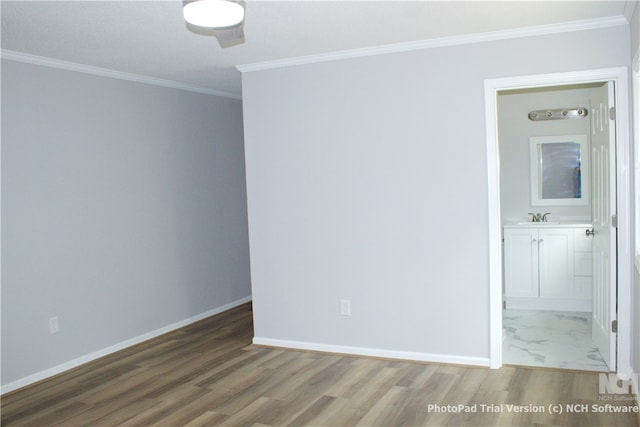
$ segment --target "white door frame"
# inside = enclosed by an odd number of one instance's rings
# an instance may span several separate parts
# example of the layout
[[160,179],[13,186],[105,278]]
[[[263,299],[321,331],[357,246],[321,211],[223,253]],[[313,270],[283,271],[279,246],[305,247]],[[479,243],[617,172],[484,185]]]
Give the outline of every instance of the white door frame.
[[635,190],[634,194],[635,232],[635,267],[637,272],[640,273],[640,236],[638,235],[640,232],[640,47],[634,57],[632,70],[633,82],[632,86],[634,94],[633,109],[633,118],[632,122],[634,130],[634,141],[633,145],[634,161],[634,174]]
[[485,80],[485,101],[488,183],[488,214],[490,270],[490,367],[496,369],[502,367],[502,317],[503,303],[500,187],[497,99],[498,91],[504,90],[614,81],[617,113],[615,122],[617,147],[616,152],[617,166],[616,170],[617,190],[618,238],[617,246],[618,292],[617,374],[628,379],[632,373],[631,360],[631,289],[633,266],[631,222],[631,169],[632,164],[630,145],[630,115],[628,71],[626,67],[612,68],[561,73],[511,77]]
[[[634,183],[634,200],[632,201],[635,218],[634,223],[634,232],[635,240],[633,248],[635,255],[635,274],[640,274],[640,172],[640,46],[636,52],[632,64],[632,84],[634,95],[633,107],[632,109],[633,115],[632,124],[634,131],[633,151],[634,159],[633,177]],[[636,340],[639,335],[638,333],[639,323],[638,318],[639,300],[638,296],[634,291],[633,300],[632,318],[635,326],[632,330],[632,335]],[[632,348],[632,368],[636,368],[634,374],[638,375],[638,363],[639,359],[638,350],[639,343],[635,341],[635,349]],[[635,379],[636,390],[638,389],[640,377],[636,376]],[[636,393],[636,400],[638,397],[638,393]]]

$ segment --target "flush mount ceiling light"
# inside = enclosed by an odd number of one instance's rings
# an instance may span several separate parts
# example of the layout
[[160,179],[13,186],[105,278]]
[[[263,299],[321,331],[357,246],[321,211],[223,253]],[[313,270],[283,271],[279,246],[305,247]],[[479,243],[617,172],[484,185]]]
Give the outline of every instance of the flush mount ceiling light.
[[232,27],[241,23],[244,18],[244,7],[239,3],[229,0],[196,0],[191,2],[184,2],[183,13],[185,20],[191,24],[200,27],[219,29]]

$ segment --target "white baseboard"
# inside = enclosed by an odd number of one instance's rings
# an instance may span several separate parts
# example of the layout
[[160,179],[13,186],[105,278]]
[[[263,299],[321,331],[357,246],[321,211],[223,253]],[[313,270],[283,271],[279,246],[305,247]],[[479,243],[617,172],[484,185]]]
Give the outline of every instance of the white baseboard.
[[248,302],[252,300],[251,295],[197,315],[138,336],[69,361],[64,363],[17,380],[2,386],[0,390],[0,396],[10,392],[46,379],[100,358],[175,330],[209,317],[223,312]]
[[450,355],[399,351],[346,346],[284,340],[254,337],[253,343],[257,345],[300,350],[305,350],[348,355],[363,356],[390,359],[438,363],[490,367],[490,358],[473,357]]

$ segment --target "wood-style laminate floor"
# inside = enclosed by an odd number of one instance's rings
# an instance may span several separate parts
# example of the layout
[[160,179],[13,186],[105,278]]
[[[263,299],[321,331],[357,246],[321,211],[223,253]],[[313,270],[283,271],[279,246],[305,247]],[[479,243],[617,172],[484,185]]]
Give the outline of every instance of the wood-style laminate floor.
[[[160,337],[100,359],[39,384],[2,396],[2,426],[285,426],[463,426],[636,426],[636,414],[611,412],[636,406],[634,401],[614,399],[612,395],[598,395],[598,373],[507,367],[496,370],[482,368],[416,363],[266,348],[251,345],[252,327],[251,305],[247,304]],[[571,407],[582,411],[572,413],[566,411]]]

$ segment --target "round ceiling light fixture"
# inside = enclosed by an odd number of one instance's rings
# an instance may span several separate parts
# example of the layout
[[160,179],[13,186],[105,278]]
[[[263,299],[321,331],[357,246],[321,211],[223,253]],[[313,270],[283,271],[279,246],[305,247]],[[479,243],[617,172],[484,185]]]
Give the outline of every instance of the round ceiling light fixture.
[[195,0],[184,5],[183,10],[184,19],[189,23],[198,27],[217,28],[225,28],[232,27],[241,23],[244,18],[244,8],[241,4],[228,0]]

